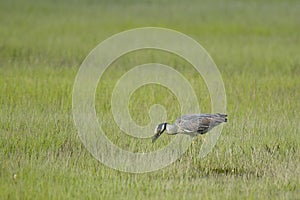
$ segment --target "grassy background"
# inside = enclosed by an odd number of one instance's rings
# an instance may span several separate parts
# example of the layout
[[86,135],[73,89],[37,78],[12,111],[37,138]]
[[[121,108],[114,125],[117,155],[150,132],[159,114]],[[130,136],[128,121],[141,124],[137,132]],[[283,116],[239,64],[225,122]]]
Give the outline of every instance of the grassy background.
[[[300,87],[300,17],[300,2],[295,0],[283,1],[175,1],[164,0],[159,3],[150,0],[144,1],[131,0],[117,2],[105,1],[7,1],[0,1],[0,176],[0,199],[121,199],[196,199],[203,198],[207,199],[268,198],[291,199],[299,198],[300,174],[300,139],[299,135]],[[229,119],[216,146],[210,154],[200,161],[197,157],[202,140],[198,137],[185,155],[173,164],[159,171],[143,174],[133,174],[120,172],[106,167],[93,158],[80,142],[72,118],[72,88],[77,71],[84,58],[97,44],[113,34],[132,28],[146,26],[159,26],[180,31],[194,38],[205,47],[215,61],[222,75],[226,88]],[[122,136],[117,128],[113,127],[114,123],[110,114],[110,105],[111,89],[121,75],[134,65],[149,61],[155,61],[173,66],[188,78],[194,87],[199,88],[196,92],[202,111],[210,112],[209,98],[203,80],[193,73],[193,69],[181,60],[171,55],[163,55],[159,52],[151,51],[142,51],[127,55],[114,63],[104,76],[98,88],[96,109],[100,118],[106,120],[105,129],[109,137],[120,146],[134,150],[151,150],[150,140],[141,140],[133,141],[130,137]],[[133,117],[139,124],[145,124],[149,121],[148,109],[154,102],[167,106],[169,119],[174,120],[179,113],[177,100],[167,89],[156,86],[145,86],[137,91],[132,97],[130,106]],[[157,145],[164,145],[170,138],[164,136]],[[156,98],[152,95],[154,91],[160,94]]]

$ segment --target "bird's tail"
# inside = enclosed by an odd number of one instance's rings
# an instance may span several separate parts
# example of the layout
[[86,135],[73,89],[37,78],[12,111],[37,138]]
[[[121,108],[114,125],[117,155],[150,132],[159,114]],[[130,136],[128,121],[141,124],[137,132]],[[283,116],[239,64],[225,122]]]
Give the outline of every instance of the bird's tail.
[[217,116],[216,120],[220,122],[220,123],[225,122],[227,122],[227,114],[225,114],[217,113],[216,116],[217,114],[216,118]]

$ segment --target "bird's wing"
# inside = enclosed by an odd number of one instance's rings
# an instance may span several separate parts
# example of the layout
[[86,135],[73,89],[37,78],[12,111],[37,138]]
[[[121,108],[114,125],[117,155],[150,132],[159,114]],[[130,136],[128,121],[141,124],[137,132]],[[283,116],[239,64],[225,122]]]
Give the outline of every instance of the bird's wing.
[[193,114],[191,115],[184,115],[179,118],[175,121],[175,124],[182,130],[188,132],[193,132],[204,133],[211,129],[212,128],[227,120],[226,117],[228,115],[216,114]]

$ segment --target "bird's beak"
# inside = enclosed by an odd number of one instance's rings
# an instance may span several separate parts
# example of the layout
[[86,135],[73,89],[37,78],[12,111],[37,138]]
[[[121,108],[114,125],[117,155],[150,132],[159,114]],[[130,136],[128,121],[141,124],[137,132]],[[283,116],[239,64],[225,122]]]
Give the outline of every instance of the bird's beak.
[[154,143],[162,133],[163,132],[158,132],[160,133],[156,133],[152,138],[152,143]]

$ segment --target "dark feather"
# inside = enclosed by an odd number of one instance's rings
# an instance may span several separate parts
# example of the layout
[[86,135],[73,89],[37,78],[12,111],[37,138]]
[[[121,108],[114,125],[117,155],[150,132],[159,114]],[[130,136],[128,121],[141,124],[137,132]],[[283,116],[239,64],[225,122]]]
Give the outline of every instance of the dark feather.
[[187,132],[198,132],[199,134],[203,134],[207,132],[213,128],[214,127],[222,123],[227,121],[227,116],[226,114],[222,114],[216,113],[218,114],[198,114],[184,115],[179,118],[175,121],[175,125],[177,125],[182,131]]

